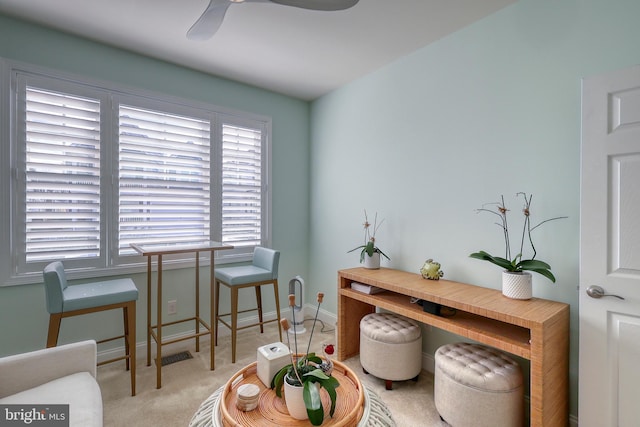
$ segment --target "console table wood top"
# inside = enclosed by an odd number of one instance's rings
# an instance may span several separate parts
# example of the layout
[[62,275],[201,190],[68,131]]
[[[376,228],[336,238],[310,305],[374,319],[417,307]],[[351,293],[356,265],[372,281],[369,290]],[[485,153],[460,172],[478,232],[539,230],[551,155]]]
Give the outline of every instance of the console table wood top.
[[[532,426],[567,426],[568,417],[569,306],[569,304],[536,298],[528,300],[516,300],[507,298],[498,290],[447,280],[425,280],[421,275],[388,268],[373,270],[362,268],[341,269],[338,274],[338,360],[344,360],[359,353],[359,322],[365,315],[373,312],[378,307],[500,349],[530,360],[530,417]],[[455,310],[455,314],[445,317],[424,312],[421,306],[410,303],[410,297],[426,300]],[[381,288],[386,291],[376,294],[367,294],[350,289],[352,281]]]

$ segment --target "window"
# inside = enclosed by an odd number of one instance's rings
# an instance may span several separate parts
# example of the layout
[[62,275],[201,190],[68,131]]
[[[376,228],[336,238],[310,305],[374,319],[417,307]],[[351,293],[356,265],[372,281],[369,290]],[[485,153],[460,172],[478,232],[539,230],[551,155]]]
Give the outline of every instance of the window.
[[247,127],[233,126],[229,124],[223,124],[222,129],[223,164],[222,169],[222,219],[223,223],[222,232],[222,241],[235,246],[249,246],[253,247],[260,244],[263,212],[262,207],[262,171],[261,132]]
[[21,147],[24,151],[24,210],[20,207],[17,211],[22,213],[25,235],[24,262],[29,263],[62,259],[95,258],[100,256],[100,100],[29,87],[25,87],[25,144]]
[[120,104],[119,108],[118,181],[119,185],[118,204],[118,255],[133,254],[130,244],[138,242],[156,243],[167,242],[184,242],[210,240],[210,124],[208,120],[174,115]]
[[[70,270],[91,270],[96,276],[140,268],[143,260],[131,249],[130,243],[218,241],[234,245],[234,250],[218,252],[219,262],[249,260],[255,245],[268,245],[268,144],[270,121],[263,117],[225,111],[217,107],[146,93],[135,93],[106,85],[32,72],[23,68],[11,71],[11,84],[13,89],[11,153],[12,187],[16,190],[11,193],[12,272],[14,279],[40,273],[45,264],[61,259]],[[179,258],[174,265],[181,266]]]

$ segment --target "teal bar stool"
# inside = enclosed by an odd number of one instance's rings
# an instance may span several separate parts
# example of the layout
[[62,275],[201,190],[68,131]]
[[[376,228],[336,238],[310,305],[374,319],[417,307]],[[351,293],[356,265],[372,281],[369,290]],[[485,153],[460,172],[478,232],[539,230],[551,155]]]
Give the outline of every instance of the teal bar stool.
[[46,266],[43,271],[47,308],[50,315],[47,342],[47,347],[55,347],[57,344],[61,321],[64,318],[102,311],[122,308],[124,319],[124,335],[97,341],[97,344],[124,338],[126,355],[98,363],[98,366],[121,360],[126,360],[126,368],[131,374],[131,395],[135,397],[136,340],[135,336],[136,326],[136,302],[138,298],[138,290],[131,279],[119,279],[68,286],[64,269],[62,262],[56,261]]
[[[277,322],[280,341],[282,341],[282,333],[280,325],[280,314],[278,284],[278,271],[280,252],[275,250],[256,246],[254,250],[252,264],[244,266],[220,267],[215,269],[215,308],[214,315],[215,323],[214,327],[215,345],[217,345],[218,331],[218,322],[222,323],[231,330],[232,340],[232,364],[236,359],[236,341],[237,331],[256,326],[260,326],[260,332],[264,333],[263,324]],[[265,321],[263,317],[261,290],[261,285],[273,284],[277,318]],[[238,292],[240,288],[255,287],[257,307],[249,309],[238,311]],[[221,284],[229,288],[230,292],[231,305],[230,312],[219,314],[219,297]],[[251,312],[258,311],[258,322],[239,327],[237,319],[239,313]],[[230,323],[221,318],[230,316]]]

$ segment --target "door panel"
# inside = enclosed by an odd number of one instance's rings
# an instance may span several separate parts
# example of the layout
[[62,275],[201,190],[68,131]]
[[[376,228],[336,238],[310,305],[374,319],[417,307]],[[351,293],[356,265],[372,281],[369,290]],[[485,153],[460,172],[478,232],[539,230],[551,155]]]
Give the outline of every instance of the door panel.
[[[579,422],[581,427],[639,427],[640,407],[637,398],[640,394],[640,287],[640,66],[583,80],[582,123],[580,266],[580,356],[579,379]],[[587,288],[599,285],[606,293],[621,296],[624,300],[609,295],[599,298],[588,297]]]
[[638,425],[640,418],[640,405],[638,405],[637,386],[640,381],[640,369],[637,368],[640,355],[640,318],[617,313],[612,313],[610,317],[610,345],[613,355],[610,368],[615,388],[612,398],[613,407],[617,407],[620,420],[619,425],[624,426]]
[[[610,180],[613,184],[611,188],[611,229],[609,233],[612,240],[610,271],[616,273],[639,274],[640,266],[640,218],[636,209],[640,204],[640,192],[637,188],[640,184],[640,155],[617,156],[612,158],[611,176]],[[624,229],[624,233],[618,232]]]

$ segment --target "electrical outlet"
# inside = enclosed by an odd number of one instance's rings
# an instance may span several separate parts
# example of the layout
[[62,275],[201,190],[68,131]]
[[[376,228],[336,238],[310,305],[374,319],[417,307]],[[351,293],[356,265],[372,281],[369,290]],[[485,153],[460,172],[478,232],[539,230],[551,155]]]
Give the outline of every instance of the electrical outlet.
[[172,300],[168,301],[168,309],[167,311],[169,315],[173,315],[177,313],[177,300]]

